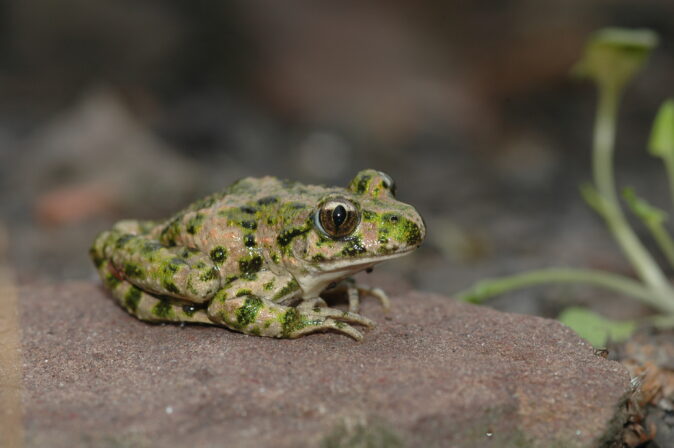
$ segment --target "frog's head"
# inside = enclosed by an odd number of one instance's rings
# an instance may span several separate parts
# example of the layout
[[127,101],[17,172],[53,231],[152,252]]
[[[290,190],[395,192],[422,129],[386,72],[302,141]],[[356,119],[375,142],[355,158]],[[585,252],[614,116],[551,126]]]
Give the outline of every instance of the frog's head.
[[304,266],[306,274],[297,276],[305,293],[319,291],[331,282],[351,275],[382,261],[407,254],[421,245],[426,233],[424,222],[415,208],[395,199],[395,185],[392,179],[384,173],[372,169],[359,172],[346,189],[330,189],[320,198],[309,218],[308,230],[300,251],[294,250],[294,257]]

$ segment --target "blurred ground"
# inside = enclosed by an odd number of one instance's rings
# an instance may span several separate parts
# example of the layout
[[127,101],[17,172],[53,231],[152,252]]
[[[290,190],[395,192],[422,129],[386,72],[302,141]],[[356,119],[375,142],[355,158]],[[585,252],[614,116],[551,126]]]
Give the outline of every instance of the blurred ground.
[[[0,10],[0,218],[10,230],[10,255],[20,281],[94,279],[86,251],[95,234],[119,218],[161,218],[243,176],[270,174],[307,182],[344,185],[357,170],[370,166],[390,173],[399,185],[399,197],[417,206],[430,227],[426,245],[415,254],[380,268],[403,275],[420,289],[452,294],[480,278],[551,265],[591,266],[629,273],[628,267],[592,212],[578,199],[577,184],[589,178],[589,153],[594,96],[591,86],[569,80],[568,72],[589,32],[605,25],[646,26],[657,30],[663,41],[648,67],[628,93],[621,118],[617,164],[619,183],[633,185],[656,204],[668,206],[663,169],[644,153],[651,120],[660,101],[670,93],[674,67],[674,5],[667,1],[556,1],[394,2],[382,3],[249,0],[224,2],[143,0],[135,3],[75,0],[45,3],[36,0],[6,1]],[[615,300],[599,291],[544,288],[543,293],[524,291],[493,303],[504,309],[554,316],[562,306],[591,299]],[[636,312],[627,301],[624,307],[610,307],[615,318]]]

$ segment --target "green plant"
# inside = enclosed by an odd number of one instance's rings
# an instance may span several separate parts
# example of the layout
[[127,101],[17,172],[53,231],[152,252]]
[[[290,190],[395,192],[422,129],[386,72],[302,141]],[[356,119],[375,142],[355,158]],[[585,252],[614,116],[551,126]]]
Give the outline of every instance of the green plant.
[[[591,284],[611,289],[638,299],[653,307],[659,313],[649,320],[656,325],[669,326],[674,324],[674,288],[654,259],[642,244],[623,213],[613,174],[613,158],[618,108],[625,88],[643,66],[657,42],[657,36],[651,30],[631,30],[615,28],[607,28],[595,32],[588,41],[581,59],[572,70],[573,74],[592,80],[598,88],[598,103],[593,135],[593,182],[582,186],[581,193],[586,202],[600,215],[636,272],[638,280],[607,272],[587,269],[559,268],[541,269],[507,277],[482,280],[469,289],[458,294],[458,298],[477,304],[497,294],[537,284],[566,282]],[[655,119],[649,145],[651,154],[662,158],[668,175],[671,193],[674,201],[674,101],[668,99],[662,106]],[[674,269],[674,242],[665,228],[666,214],[637,196],[633,189],[628,188],[623,191],[622,197],[630,210],[648,229]],[[611,322],[583,309],[574,308],[573,313],[563,313],[562,320],[600,345],[610,336],[614,338],[627,338],[635,326],[630,323]],[[588,334],[587,328],[596,329],[595,334]]]

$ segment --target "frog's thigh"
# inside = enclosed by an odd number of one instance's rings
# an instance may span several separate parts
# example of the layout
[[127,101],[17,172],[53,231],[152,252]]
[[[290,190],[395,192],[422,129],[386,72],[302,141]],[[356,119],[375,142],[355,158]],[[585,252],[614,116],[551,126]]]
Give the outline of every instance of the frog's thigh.
[[213,324],[207,314],[205,309],[199,309],[190,304],[182,305],[174,303],[168,298],[157,298],[122,278],[120,279],[116,270],[109,262],[99,268],[99,272],[106,285],[123,308],[139,319],[151,322],[185,322],[209,324]]
[[180,247],[168,247],[143,235],[136,235],[113,230],[100,237],[103,241],[96,241],[94,248],[103,254],[103,258],[109,260],[124,279],[144,290],[157,295],[164,295],[202,304],[212,298],[220,286],[219,270],[208,256],[196,250]]

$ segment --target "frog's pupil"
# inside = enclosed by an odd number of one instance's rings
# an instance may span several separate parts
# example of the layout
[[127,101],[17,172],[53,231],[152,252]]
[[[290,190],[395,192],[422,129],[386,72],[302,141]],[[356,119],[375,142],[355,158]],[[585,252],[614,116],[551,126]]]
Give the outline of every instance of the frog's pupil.
[[335,207],[332,214],[333,222],[336,228],[337,228],[342,224],[343,224],[346,219],[347,214],[346,209],[341,205],[337,205],[339,206]]

